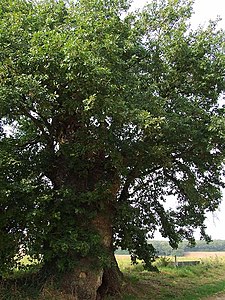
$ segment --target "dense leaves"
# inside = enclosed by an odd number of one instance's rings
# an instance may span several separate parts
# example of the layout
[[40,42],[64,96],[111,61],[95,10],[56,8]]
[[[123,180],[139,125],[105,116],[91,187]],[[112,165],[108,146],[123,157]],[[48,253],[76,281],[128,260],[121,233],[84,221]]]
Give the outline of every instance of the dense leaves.
[[[224,159],[225,131],[223,96],[225,85],[224,77],[225,61],[225,36],[223,30],[218,30],[216,22],[211,22],[206,29],[200,27],[194,31],[189,28],[192,1],[178,0],[158,1],[154,0],[141,11],[129,12],[129,1],[123,0],[107,1],[103,0],[53,1],[1,0],[0,7],[0,201],[0,254],[2,271],[10,270],[25,253],[39,259],[45,264],[55,262],[60,270],[71,269],[78,259],[88,256],[97,257],[101,264],[107,264],[107,253],[102,250],[102,235],[95,225],[97,216],[108,215],[113,232],[113,243],[115,247],[128,248],[134,261],[138,258],[144,259],[148,268],[155,255],[154,249],[147,243],[148,236],[153,237],[157,227],[164,237],[168,237],[173,248],[183,239],[193,240],[193,230],[199,227],[204,238],[208,238],[205,232],[205,212],[216,210],[221,200],[222,175]],[[176,201],[176,206],[167,208],[172,196]]]

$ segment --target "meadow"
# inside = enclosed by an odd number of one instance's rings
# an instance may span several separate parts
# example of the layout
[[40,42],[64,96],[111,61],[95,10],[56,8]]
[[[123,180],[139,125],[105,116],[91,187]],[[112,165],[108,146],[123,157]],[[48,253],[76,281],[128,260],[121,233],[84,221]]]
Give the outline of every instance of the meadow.
[[[207,254],[200,251],[200,253],[189,254],[184,257],[177,257],[178,261],[184,260],[200,260],[200,264],[192,266],[178,267],[174,267],[174,257],[161,257],[155,262],[160,272],[149,272],[143,269],[143,264],[131,265],[129,256],[125,255],[117,255],[117,260],[120,268],[124,274],[124,283],[122,288],[121,299],[126,300],[194,300],[205,299],[209,296],[225,290],[225,253],[211,252]],[[39,281],[34,272],[33,274],[29,272],[16,270],[12,278],[8,278],[0,282],[0,300],[70,300],[72,299],[63,295],[55,288],[55,282],[50,282],[47,284]],[[108,297],[106,300],[119,300],[119,298]]]
[[219,292],[225,291],[225,252],[196,252],[192,256],[193,252],[183,257],[178,257],[177,260],[182,261],[199,260],[201,264],[192,266],[180,267],[174,267],[174,257],[163,257],[159,258],[156,264],[159,269],[159,273],[145,271],[141,263],[132,267],[129,261],[129,256],[117,256],[118,263],[121,269],[127,278],[128,285],[124,290],[123,300],[159,300],[195,300],[204,299]]

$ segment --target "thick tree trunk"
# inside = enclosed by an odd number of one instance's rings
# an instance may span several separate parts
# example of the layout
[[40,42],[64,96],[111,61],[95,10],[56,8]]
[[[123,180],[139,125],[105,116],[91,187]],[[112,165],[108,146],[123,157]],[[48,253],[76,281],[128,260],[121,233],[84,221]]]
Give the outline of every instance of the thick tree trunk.
[[107,294],[111,295],[120,294],[122,279],[122,274],[119,269],[117,262],[114,255],[113,246],[113,242],[112,237],[113,239],[112,222],[112,216],[109,211],[101,214],[102,215],[97,216],[93,223],[95,227],[99,233],[102,239],[102,245],[108,256],[108,260],[109,262],[107,267],[103,268],[102,281],[100,286],[98,290],[98,299],[101,299]]
[[111,266],[104,268],[103,273],[102,281],[101,285],[98,290],[98,298],[96,299],[103,299],[105,295],[110,295],[112,296],[117,295],[118,300],[119,299],[121,292],[121,287],[123,280],[123,276],[119,268],[114,255],[112,257]]
[[62,288],[65,293],[66,294],[70,295],[71,299],[78,300],[102,300],[107,295],[117,295],[119,300],[121,291],[122,275],[116,263],[112,263],[112,265],[105,268],[93,268],[93,262],[86,258],[82,260],[80,266],[75,268],[75,270],[63,276],[62,281]]
[[[113,221],[115,212],[113,206],[116,200],[116,195],[120,186],[118,177],[114,169],[108,170],[106,176],[106,167],[104,163],[104,155],[95,161],[97,162],[94,168],[89,170],[87,178],[83,178],[78,174],[69,172],[66,167],[63,157],[58,159],[55,170],[50,174],[55,187],[60,189],[61,186],[68,186],[70,189],[74,187],[74,193],[84,193],[87,191],[95,191],[96,187],[103,180],[109,183],[109,187],[105,194],[102,195],[103,199],[102,202],[103,208],[99,208],[97,203],[92,203],[86,207],[86,216],[88,216],[88,210],[92,216],[92,210],[96,211],[96,216],[91,220],[84,216],[80,216],[76,225],[85,230],[88,226],[99,234],[101,242],[102,253],[96,253],[96,255],[83,257],[78,261],[76,266],[73,271],[62,275],[61,282],[61,286],[65,293],[69,295],[71,299],[78,300],[98,300],[103,299],[105,295],[109,294],[113,295],[117,294],[119,295],[122,282],[122,274],[119,269],[113,252]],[[103,254],[106,263],[101,261],[102,255]],[[90,224],[87,223],[89,219]]]
[[103,270],[100,268],[93,269],[93,262],[87,258],[83,259],[79,262],[79,266],[76,267],[73,272],[68,273],[63,276],[61,286],[64,292],[65,293],[71,296],[71,299],[78,300],[96,300],[98,296],[98,290],[102,283],[103,275]]
[[119,300],[121,290],[121,286],[123,278],[122,274],[119,269],[113,252],[112,241],[112,226],[111,219],[110,215],[102,214],[95,218],[92,224],[96,229],[100,235],[102,239],[102,243],[103,251],[107,254],[108,262],[107,266],[101,266],[101,263],[95,258],[90,257],[82,258],[77,266],[74,271],[67,274],[63,276],[62,281],[62,288],[67,294],[71,295],[73,300],[98,300],[103,299],[107,295],[117,295]]

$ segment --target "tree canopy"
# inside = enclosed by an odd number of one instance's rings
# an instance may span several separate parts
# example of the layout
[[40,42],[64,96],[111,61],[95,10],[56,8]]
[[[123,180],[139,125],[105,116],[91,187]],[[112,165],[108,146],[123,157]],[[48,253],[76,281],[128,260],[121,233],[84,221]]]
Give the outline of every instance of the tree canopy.
[[[0,232],[0,269],[3,274],[16,266],[23,255],[28,255],[39,260],[48,271],[72,272],[75,267],[79,280],[93,264],[99,271],[95,291],[89,291],[85,299],[95,299],[96,293],[103,294],[102,284],[109,285],[106,274],[116,266],[112,252],[118,247],[129,250],[133,261],[139,258],[145,261],[146,267],[150,268],[155,255],[154,249],[147,242],[158,227],[163,237],[169,237],[171,246],[176,247],[181,240],[186,239],[193,242],[193,233],[196,228],[200,229],[203,238],[208,239],[205,229],[205,213],[216,210],[221,200],[221,189],[223,185],[223,167],[225,151],[225,129],[223,97],[225,86],[225,38],[224,31],[217,28],[217,22],[211,21],[207,28],[190,29],[190,23],[193,1],[183,0],[152,1],[141,10],[133,12],[129,10],[130,0],[79,0],[75,1],[53,0],[34,1],[24,0],[1,0],[0,5]],[[166,205],[172,196],[177,199],[177,206],[168,210]],[[109,287],[106,292],[115,292],[115,287]]]

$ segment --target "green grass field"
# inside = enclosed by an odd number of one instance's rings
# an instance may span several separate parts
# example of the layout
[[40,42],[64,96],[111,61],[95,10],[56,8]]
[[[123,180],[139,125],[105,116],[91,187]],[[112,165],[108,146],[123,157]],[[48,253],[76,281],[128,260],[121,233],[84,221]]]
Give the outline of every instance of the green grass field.
[[[120,267],[127,279],[127,292],[124,288],[124,300],[128,299],[133,300],[168,300],[172,299],[181,300],[195,300],[204,299],[204,297],[212,295],[218,292],[225,291],[225,258],[216,256],[202,259],[199,265],[185,267],[163,266],[158,262],[160,272],[156,273],[148,272],[144,270],[141,264],[132,267],[128,256],[118,256],[117,259]],[[196,257],[183,257],[178,259],[179,261],[184,260],[196,260]],[[170,258],[172,262],[175,259]]]
[[[169,261],[173,261],[175,258],[162,258],[156,262],[160,271],[159,273],[145,271],[141,263],[137,265],[131,265],[129,256],[117,256],[117,260],[120,268],[124,274],[124,282],[121,299],[126,300],[198,300],[214,294],[218,292],[225,291],[225,258],[216,256],[208,258],[206,257],[202,259],[200,264],[195,266],[181,267],[174,267],[173,264],[165,266]],[[0,300],[7,300],[69,300],[70,298],[64,296],[58,291],[53,288],[54,282],[47,285],[38,281],[34,274],[24,271],[19,271],[15,270],[14,278],[8,278],[0,282]],[[184,257],[177,260],[196,260],[196,257]],[[116,298],[108,298],[108,300],[119,300],[117,296]],[[24,263],[30,262],[25,258]],[[21,282],[21,276],[23,279]]]

